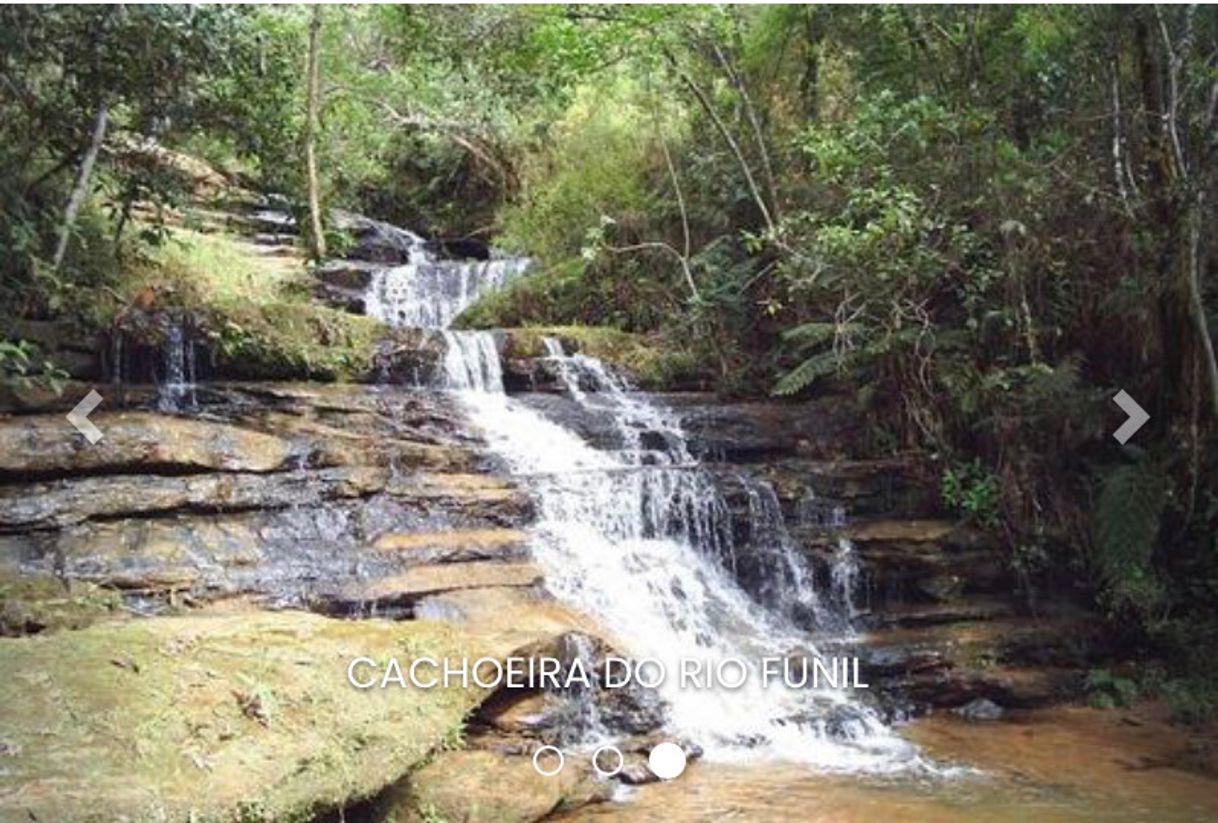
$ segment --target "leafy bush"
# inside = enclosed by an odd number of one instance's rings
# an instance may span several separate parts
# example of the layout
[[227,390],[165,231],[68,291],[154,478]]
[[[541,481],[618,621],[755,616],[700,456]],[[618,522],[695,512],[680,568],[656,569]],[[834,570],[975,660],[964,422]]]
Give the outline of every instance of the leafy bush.
[[1109,669],[1090,669],[1087,674],[1084,685],[1088,695],[1088,703],[1098,708],[1128,707],[1138,698],[1139,690],[1136,680],[1117,674]]
[[1107,601],[1113,610],[1129,609],[1146,619],[1151,617],[1164,599],[1163,584],[1152,563],[1155,546],[1166,501],[1166,478],[1152,461],[1144,459],[1112,469],[1102,478],[1100,494],[1093,514],[1097,553],[1095,560],[1102,580]]
[[10,340],[0,339],[0,387],[11,390],[26,390],[33,386],[45,386],[57,395],[61,393],[64,381],[70,376],[47,358],[39,356],[38,345],[25,340]]
[[998,478],[977,459],[967,463],[959,463],[944,470],[941,482],[941,497],[947,506],[984,526],[992,528],[997,525],[999,516],[998,507],[999,489]]

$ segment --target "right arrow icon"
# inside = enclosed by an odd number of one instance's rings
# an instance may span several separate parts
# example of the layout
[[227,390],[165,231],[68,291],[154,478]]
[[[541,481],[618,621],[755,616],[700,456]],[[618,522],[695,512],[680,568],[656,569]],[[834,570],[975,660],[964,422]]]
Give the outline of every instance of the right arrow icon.
[[1120,390],[1112,399],[1129,417],[1113,434],[1114,438],[1123,446],[1149,419],[1149,415],[1125,390]]

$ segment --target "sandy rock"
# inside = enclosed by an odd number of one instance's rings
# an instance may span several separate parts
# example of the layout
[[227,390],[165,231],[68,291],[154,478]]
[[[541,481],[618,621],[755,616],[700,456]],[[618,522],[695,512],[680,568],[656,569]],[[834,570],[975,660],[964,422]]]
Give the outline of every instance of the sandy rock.
[[517,562],[476,561],[464,563],[442,563],[411,568],[399,574],[372,581],[366,584],[356,584],[345,589],[341,598],[350,602],[391,604],[416,601],[426,596],[458,589],[477,589],[485,587],[519,586],[528,587],[538,585],[544,577],[541,569],[532,563]]
[[0,641],[0,665],[9,681],[0,705],[0,727],[12,749],[0,774],[0,818],[50,820],[185,819],[299,819],[375,793],[415,765],[459,725],[464,714],[482,695],[475,690],[354,689],[346,679],[346,667],[355,656],[385,659],[410,647],[458,657],[479,644],[452,628],[434,624],[337,621],[302,613],[283,612],[193,616],[99,624],[77,631]]
[[0,475],[53,475],[96,472],[180,471],[272,472],[286,466],[294,451],[291,443],[285,439],[223,423],[138,412],[98,413],[90,417],[105,436],[92,446],[60,416],[31,416],[0,420]]
[[456,751],[442,754],[388,794],[379,808],[384,820],[402,823],[440,819],[473,823],[522,823],[539,820],[553,812],[609,799],[612,784],[592,778],[587,766],[568,755],[562,772],[552,777],[541,776],[534,768],[529,755],[509,755],[488,751]]
[[435,532],[393,533],[384,534],[375,541],[374,548],[381,552],[390,553],[412,562],[431,563],[466,562],[480,560],[521,560],[529,557],[527,532],[516,529],[491,529],[448,530]]

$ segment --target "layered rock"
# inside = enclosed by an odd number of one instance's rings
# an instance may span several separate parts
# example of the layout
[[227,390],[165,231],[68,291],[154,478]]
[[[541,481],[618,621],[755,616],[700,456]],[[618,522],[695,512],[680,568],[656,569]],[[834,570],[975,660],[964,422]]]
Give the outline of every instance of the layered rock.
[[510,483],[479,471],[484,461],[479,442],[464,430],[450,399],[434,393],[346,387],[214,386],[204,393],[197,416],[183,417],[137,411],[96,412],[92,418],[105,437],[91,447],[56,413],[0,419],[0,552],[0,565],[10,573],[42,574],[119,591],[142,611],[178,602],[250,595],[269,604],[308,606],[328,612],[359,610],[392,600],[397,613],[408,614],[412,602],[452,587],[443,581],[462,579],[461,565],[476,561],[478,585],[532,585],[541,575],[520,570],[528,552],[518,528],[532,518],[531,501]]

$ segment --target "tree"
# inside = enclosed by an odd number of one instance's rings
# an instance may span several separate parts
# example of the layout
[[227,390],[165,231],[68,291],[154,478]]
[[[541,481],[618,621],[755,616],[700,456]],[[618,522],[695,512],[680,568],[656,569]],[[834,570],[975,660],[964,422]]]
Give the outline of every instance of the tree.
[[306,155],[308,198],[310,217],[310,237],[312,257],[319,260],[327,255],[321,211],[317,165],[316,146],[319,124],[320,91],[319,87],[320,71],[319,36],[322,24],[321,5],[314,5],[309,27],[307,71],[307,96]]

